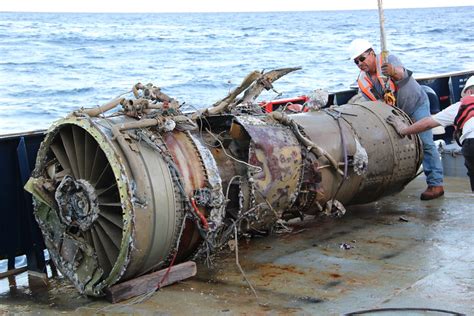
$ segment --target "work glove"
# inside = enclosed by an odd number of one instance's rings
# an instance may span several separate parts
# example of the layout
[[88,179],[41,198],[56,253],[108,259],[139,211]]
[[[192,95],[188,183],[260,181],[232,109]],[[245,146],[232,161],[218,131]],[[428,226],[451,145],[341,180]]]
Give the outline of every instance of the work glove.
[[390,115],[386,118],[386,122],[392,126],[400,137],[403,138],[405,135],[402,134],[401,131],[404,128],[408,127],[408,126],[400,117],[392,115]]
[[392,64],[388,63],[384,63],[381,67],[383,75],[387,76],[388,77],[393,77],[395,74],[395,68]]

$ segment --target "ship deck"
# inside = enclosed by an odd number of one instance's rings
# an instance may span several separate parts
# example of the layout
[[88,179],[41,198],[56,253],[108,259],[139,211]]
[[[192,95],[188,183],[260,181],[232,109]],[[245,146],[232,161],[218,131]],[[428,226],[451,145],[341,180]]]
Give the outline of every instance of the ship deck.
[[[419,195],[425,186],[423,177],[417,177],[401,193],[373,203],[349,208],[343,218],[316,218],[290,224],[291,231],[275,233],[270,236],[239,241],[239,262],[256,291],[256,297],[236,265],[234,252],[225,249],[215,261],[212,269],[198,263],[198,276],[161,289],[149,295],[110,305],[106,300],[81,296],[67,279],[49,279],[47,284],[25,273],[0,280],[0,313],[53,314],[75,313],[84,315],[101,314],[169,314],[174,315],[211,314],[216,315],[255,314],[338,315],[363,310],[382,308],[402,308],[439,309],[468,314],[474,314],[474,221],[473,216],[474,195],[470,191],[467,177],[460,178],[450,177],[445,179],[445,197],[431,201],[419,201]],[[407,310],[390,313],[394,315],[407,315]]]

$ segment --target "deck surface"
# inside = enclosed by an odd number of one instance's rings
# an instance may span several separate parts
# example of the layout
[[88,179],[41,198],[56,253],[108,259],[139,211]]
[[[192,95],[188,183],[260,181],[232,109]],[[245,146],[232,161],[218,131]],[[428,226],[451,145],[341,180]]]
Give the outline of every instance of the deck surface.
[[[26,273],[0,281],[0,315],[8,312],[32,314],[63,314],[73,312],[82,315],[104,314],[177,315],[281,315],[335,315],[375,308],[436,308],[474,315],[474,195],[470,192],[467,178],[445,178],[445,197],[432,201],[419,201],[419,194],[425,187],[423,177],[418,177],[403,192],[370,204],[349,208],[345,216],[339,219],[325,218],[312,219],[292,224],[292,231],[247,241],[241,240],[239,244],[240,263],[247,277],[255,288],[259,298],[255,297],[236,266],[234,253],[227,250],[221,254],[212,269],[199,265],[196,277],[162,289],[148,296],[111,305],[104,299],[81,297],[68,280],[50,278],[48,287],[42,282],[30,282]],[[389,315],[406,315],[406,313],[393,313]]]

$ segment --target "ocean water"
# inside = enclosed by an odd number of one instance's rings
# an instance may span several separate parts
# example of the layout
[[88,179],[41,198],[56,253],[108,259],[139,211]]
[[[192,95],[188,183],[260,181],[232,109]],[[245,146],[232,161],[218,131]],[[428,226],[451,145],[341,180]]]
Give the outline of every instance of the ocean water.
[[[223,97],[251,71],[284,67],[301,66],[302,70],[285,76],[274,84],[275,89],[284,97],[306,94],[317,88],[324,88],[333,91],[345,89],[355,81],[358,71],[353,62],[347,59],[346,49],[351,40],[358,37],[368,38],[379,49],[379,23],[377,10],[358,11],[255,13],[130,14],[0,13],[0,134],[28,131],[46,128],[55,120],[80,107],[93,107],[104,103],[131,88],[136,82],[151,83],[161,87],[163,92],[185,103],[184,110],[206,107]],[[474,11],[472,7],[385,10],[386,34],[389,50],[400,58],[407,68],[419,75],[474,69],[474,31],[470,24]],[[276,92],[266,92],[261,98],[267,100],[277,97]]]

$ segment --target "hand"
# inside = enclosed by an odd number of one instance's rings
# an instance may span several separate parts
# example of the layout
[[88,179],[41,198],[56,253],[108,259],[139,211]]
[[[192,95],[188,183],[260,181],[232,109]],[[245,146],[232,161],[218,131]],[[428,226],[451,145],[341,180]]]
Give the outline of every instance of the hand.
[[408,125],[398,117],[397,117],[393,115],[389,115],[386,119],[386,122],[391,125],[392,125],[395,130],[400,137],[401,135],[402,139],[405,135],[402,132],[403,129],[407,127],[408,127]]
[[396,75],[396,71],[394,66],[393,65],[388,63],[385,63],[381,66],[382,72],[385,76],[392,77]]

